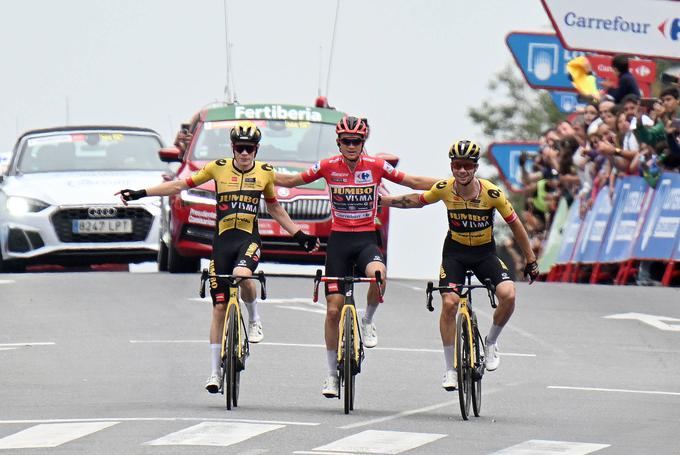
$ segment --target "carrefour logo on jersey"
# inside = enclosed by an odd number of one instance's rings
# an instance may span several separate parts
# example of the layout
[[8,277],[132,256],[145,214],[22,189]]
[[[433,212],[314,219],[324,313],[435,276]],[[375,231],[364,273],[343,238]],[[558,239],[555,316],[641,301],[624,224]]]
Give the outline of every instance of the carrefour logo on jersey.
[[355,183],[368,183],[372,182],[373,178],[372,177],[372,173],[369,169],[364,171],[359,171],[355,172]]
[[299,109],[289,108],[279,105],[264,106],[255,108],[237,105],[235,108],[235,115],[236,119],[262,119],[285,120],[300,120],[318,122],[322,121],[322,117],[320,113],[309,108]]

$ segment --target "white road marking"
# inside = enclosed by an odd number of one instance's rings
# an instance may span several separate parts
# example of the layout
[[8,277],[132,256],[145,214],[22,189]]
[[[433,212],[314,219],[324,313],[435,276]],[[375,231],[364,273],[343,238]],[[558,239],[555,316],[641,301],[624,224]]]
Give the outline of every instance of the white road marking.
[[164,436],[158,439],[145,443],[152,446],[171,445],[228,446],[242,442],[258,435],[285,427],[282,425],[243,423],[207,422],[201,423],[190,427]]
[[671,317],[651,315],[631,312],[632,313],[615,314],[602,317],[607,319],[630,320],[637,320],[656,328],[665,331],[680,331],[680,324],[668,324],[663,321],[674,322],[678,322],[680,319]]
[[15,283],[15,280],[0,280],[0,284],[10,284]]
[[389,282],[392,285],[403,287],[416,291],[420,292],[424,292],[426,288],[422,288],[417,286],[413,286],[408,284],[402,283],[393,280]]
[[[341,429],[351,429],[359,427],[371,425],[415,414],[429,411],[453,405],[453,404],[458,403],[458,399],[457,399],[421,408],[405,411],[392,415],[355,423],[339,427]],[[484,394],[490,394],[486,390]]]
[[607,444],[602,444],[575,442],[539,440],[531,440],[494,452],[489,455],[549,455],[553,454],[566,455],[585,455],[611,446]]
[[[405,352],[428,353],[435,353],[440,354],[444,351],[441,349],[411,348],[373,347],[371,351],[390,351]],[[133,344],[158,343],[179,344],[184,343],[207,343],[207,340],[129,340],[129,342]],[[325,345],[321,344],[286,343],[280,342],[261,342],[257,345],[274,346],[307,347],[308,348],[325,348]],[[519,353],[499,352],[498,356],[519,357],[536,357],[536,354],[526,353]]]
[[317,309],[305,308],[296,306],[280,305],[275,305],[279,308],[291,310],[295,310],[299,311],[315,313],[324,315],[326,314],[326,310]]
[[547,389],[555,389],[574,390],[587,391],[610,392],[628,393],[647,394],[667,395],[674,396],[680,396],[680,392],[655,391],[641,390],[619,389],[604,388],[584,387],[557,386],[548,386]]
[[54,345],[57,343],[53,342],[26,342],[24,343],[0,343],[0,348],[4,348],[6,347],[10,348],[19,347],[37,346]]
[[367,430],[360,433],[343,438],[326,445],[315,448],[314,450],[322,450],[338,452],[350,452],[384,454],[398,454],[419,447],[447,436],[444,434],[420,433],[392,431]]
[[88,435],[99,431],[119,423],[120,422],[103,421],[98,422],[60,423],[40,424],[0,439],[0,449],[42,448],[49,447],[55,447],[65,443]]
[[0,424],[17,424],[60,423],[83,422],[112,422],[110,421],[123,422],[150,421],[163,421],[216,422],[236,422],[281,425],[312,426],[317,426],[321,423],[307,422],[283,421],[270,421],[247,419],[202,418],[180,417],[148,417],[146,418],[94,418],[72,419],[53,419],[31,420],[0,420]]

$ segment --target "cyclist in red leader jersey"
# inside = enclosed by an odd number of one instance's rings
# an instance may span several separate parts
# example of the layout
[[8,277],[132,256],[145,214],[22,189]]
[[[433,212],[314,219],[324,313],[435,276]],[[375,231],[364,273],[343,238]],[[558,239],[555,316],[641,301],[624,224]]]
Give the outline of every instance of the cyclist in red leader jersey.
[[[370,132],[365,119],[346,115],[336,126],[337,140],[340,155],[320,161],[306,171],[295,175],[275,174],[275,184],[292,188],[324,177],[328,184],[331,198],[332,226],[327,249],[325,271],[326,276],[350,276],[354,264],[369,277],[374,276],[376,271],[380,271],[382,277],[386,277],[385,259],[379,248],[377,227],[375,223],[378,201],[378,191],[382,178],[415,189],[429,189],[438,180],[428,177],[410,176],[398,170],[381,158],[367,156],[364,152],[364,144]],[[322,394],[330,399],[339,395],[339,380],[337,374],[337,354],[340,311],[344,296],[343,286],[337,283],[327,283],[325,287],[327,306],[325,325],[325,338],[327,353],[328,376],[323,385]],[[373,318],[378,305],[378,293],[376,285],[372,282],[367,293],[367,307],[361,322],[364,345],[369,349],[377,345],[377,333]]]

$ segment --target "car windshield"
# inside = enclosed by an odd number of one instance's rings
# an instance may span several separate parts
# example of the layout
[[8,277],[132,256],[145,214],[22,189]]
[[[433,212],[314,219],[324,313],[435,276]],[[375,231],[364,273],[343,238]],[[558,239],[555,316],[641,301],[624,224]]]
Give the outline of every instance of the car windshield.
[[[337,154],[335,125],[302,121],[266,120],[251,120],[262,130],[262,137],[256,160],[274,162],[288,161],[312,163],[331,156]],[[231,129],[239,120],[205,122],[193,149],[193,160],[204,161],[214,160],[231,155],[231,147],[229,135]]]
[[168,166],[159,159],[158,151],[162,146],[157,137],[123,132],[105,132],[79,132],[37,136],[28,138],[25,143],[19,159],[18,170],[23,173],[32,173],[70,171],[145,170],[165,170]]

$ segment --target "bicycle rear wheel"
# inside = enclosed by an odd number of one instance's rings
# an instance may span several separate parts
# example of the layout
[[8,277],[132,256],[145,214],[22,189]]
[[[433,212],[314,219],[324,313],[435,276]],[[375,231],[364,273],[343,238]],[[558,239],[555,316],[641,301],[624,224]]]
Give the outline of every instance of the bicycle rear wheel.
[[473,412],[476,417],[479,417],[481,411],[482,395],[482,386],[483,368],[481,346],[482,340],[477,327],[476,320],[476,316],[473,316],[473,334],[472,338],[474,342],[474,347],[473,349],[475,354],[476,364],[471,366],[473,370],[471,391],[472,393],[472,404]]
[[354,392],[354,376],[352,370],[353,348],[354,339],[353,334],[353,313],[350,311],[346,311],[344,320],[343,343],[343,356],[342,371],[344,387],[344,413],[349,415],[349,411],[353,410]]
[[224,377],[223,385],[225,392],[226,409],[231,410],[232,406],[237,407],[239,374],[236,363],[238,355],[237,351],[238,347],[238,323],[235,309],[231,308],[229,312],[227,324],[227,344],[225,352],[225,357],[223,373]]
[[462,416],[464,420],[468,420],[470,410],[472,386],[472,373],[469,338],[468,333],[467,315],[462,313],[458,315],[456,325],[456,361],[458,381],[459,402]]

